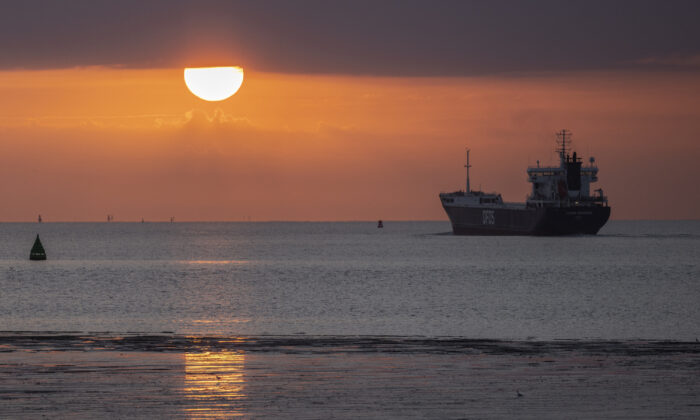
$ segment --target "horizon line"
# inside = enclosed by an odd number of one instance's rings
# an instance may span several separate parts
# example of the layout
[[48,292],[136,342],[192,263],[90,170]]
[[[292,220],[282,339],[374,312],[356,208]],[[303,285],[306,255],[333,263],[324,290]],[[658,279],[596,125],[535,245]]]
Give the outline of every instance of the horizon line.
[[[114,223],[161,223],[165,224],[188,223],[375,223],[380,220],[384,222],[442,222],[449,223],[449,219],[374,219],[336,220],[282,220],[278,219],[262,220],[182,220],[178,221],[162,220],[137,220],[103,221],[105,220],[62,220],[37,222],[36,220],[32,221],[0,221],[0,224],[20,223],[27,224],[75,223],[103,223],[107,224]],[[609,221],[620,222],[630,222],[657,221],[661,222],[666,221],[700,221],[700,218],[692,219],[678,218],[680,219],[646,219],[642,218],[638,219],[631,218],[629,219],[612,219]]]

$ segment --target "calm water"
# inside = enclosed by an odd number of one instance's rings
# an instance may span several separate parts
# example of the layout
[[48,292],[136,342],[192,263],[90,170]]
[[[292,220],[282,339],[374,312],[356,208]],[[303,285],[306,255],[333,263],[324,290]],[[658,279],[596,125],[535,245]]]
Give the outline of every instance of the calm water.
[[[695,340],[700,334],[700,221],[682,222],[611,222],[595,237],[460,237],[451,235],[448,222],[387,222],[382,230],[372,223],[8,223],[0,224],[0,331],[171,332],[178,334],[275,335],[382,335],[508,339],[658,339]],[[36,233],[40,234],[50,260],[30,263],[28,255]]]

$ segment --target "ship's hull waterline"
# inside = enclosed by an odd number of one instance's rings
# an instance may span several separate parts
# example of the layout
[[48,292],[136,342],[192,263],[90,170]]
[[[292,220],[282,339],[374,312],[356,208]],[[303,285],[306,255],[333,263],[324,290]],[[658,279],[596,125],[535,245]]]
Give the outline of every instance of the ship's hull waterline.
[[597,233],[607,221],[610,215],[610,207],[606,206],[576,207],[544,207],[540,208],[528,207],[517,208],[507,207],[494,207],[486,209],[482,207],[452,206],[443,206],[452,224],[454,234],[461,235],[536,235],[549,236],[587,234],[593,235]]

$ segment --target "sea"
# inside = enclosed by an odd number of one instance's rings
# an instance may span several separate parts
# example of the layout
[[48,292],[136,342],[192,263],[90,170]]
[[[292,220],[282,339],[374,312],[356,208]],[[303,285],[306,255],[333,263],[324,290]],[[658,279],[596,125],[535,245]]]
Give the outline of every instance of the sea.
[[[116,417],[227,418],[236,416],[262,418],[639,418],[700,418],[700,221],[611,221],[595,236],[539,237],[453,236],[448,222],[385,222],[382,229],[374,222],[90,223],[0,223],[0,417],[112,418]],[[49,259],[29,262],[29,252],[38,234]]]

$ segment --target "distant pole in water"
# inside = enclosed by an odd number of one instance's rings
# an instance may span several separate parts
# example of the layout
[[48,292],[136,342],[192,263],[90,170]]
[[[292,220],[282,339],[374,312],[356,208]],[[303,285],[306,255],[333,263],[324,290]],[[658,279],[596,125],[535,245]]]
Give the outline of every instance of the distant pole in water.
[[37,219],[38,221],[38,223],[42,223],[42,218],[40,214],[39,214]]
[[30,260],[38,261],[47,259],[46,253],[41,242],[38,233],[37,235],[34,244],[30,252]]
[[466,193],[470,193],[470,182],[469,169],[471,166],[469,162],[469,159],[470,149],[466,148],[466,165],[464,166],[466,169]]
[[382,220],[378,220],[377,227],[378,228],[383,228],[383,222]]
[[173,223],[175,219],[174,216],[171,216],[170,219],[170,223]]

